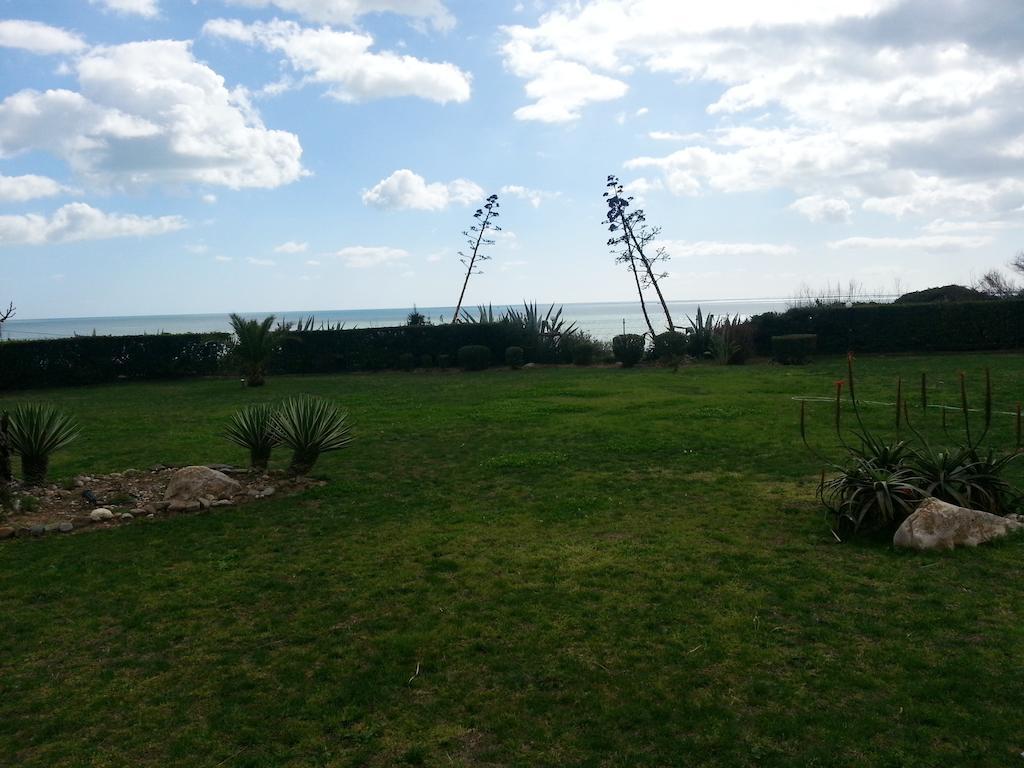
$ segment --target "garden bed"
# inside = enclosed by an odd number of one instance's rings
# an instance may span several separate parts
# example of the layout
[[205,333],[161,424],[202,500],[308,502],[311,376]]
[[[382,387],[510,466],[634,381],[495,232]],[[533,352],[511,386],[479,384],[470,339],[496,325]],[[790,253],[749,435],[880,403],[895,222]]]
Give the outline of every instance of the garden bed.
[[[229,499],[211,500],[207,503],[199,502],[191,510],[174,507],[163,498],[169,482],[178,468],[159,464],[145,470],[130,469],[105,475],[79,475],[62,486],[53,484],[42,487],[26,487],[17,482],[10,485],[16,503],[14,511],[0,517],[0,539],[72,533],[113,527],[182,514],[195,514],[243,504],[276,495],[288,495],[325,483],[306,477],[294,477],[280,470],[263,472],[216,464],[207,466],[226,474],[239,483],[241,489]],[[92,514],[99,510],[109,510],[110,516]]]

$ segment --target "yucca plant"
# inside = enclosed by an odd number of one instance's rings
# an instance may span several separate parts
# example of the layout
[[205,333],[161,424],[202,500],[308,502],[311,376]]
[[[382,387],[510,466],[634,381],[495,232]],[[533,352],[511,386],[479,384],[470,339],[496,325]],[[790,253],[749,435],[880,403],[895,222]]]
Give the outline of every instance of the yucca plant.
[[233,353],[241,366],[246,385],[252,387],[264,385],[267,363],[279,344],[287,329],[281,328],[274,330],[274,316],[269,316],[260,321],[244,318],[236,314],[230,314],[230,321],[236,340]]
[[20,456],[23,478],[28,485],[41,485],[45,483],[51,454],[72,442],[78,435],[78,429],[73,420],[65,413],[49,405],[31,403],[18,406],[11,415],[9,427],[9,438],[11,449]]
[[322,453],[340,450],[349,446],[353,440],[346,414],[339,411],[336,405],[322,398],[305,395],[286,400],[280,407],[273,423],[273,435],[277,441],[293,450],[289,471],[299,476],[309,473]]
[[225,430],[224,436],[230,441],[248,450],[250,455],[250,465],[256,469],[266,469],[274,446],[279,442],[273,430],[276,413],[275,407],[270,404],[253,404],[235,413]]

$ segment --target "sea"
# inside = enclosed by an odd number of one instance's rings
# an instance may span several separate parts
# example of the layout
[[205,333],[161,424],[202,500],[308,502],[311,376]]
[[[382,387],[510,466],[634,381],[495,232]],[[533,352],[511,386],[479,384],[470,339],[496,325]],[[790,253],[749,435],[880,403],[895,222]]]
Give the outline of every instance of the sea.
[[[3,339],[37,339],[70,337],[78,335],[138,335],[145,334],[228,331],[230,327],[228,313],[206,314],[116,316],[31,319],[13,318],[2,325]],[[638,302],[604,302],[600,303],[571,303],[562,305],[562,316],[597,339],[608,340],[620,333],[644,333],[646,325]],[[295,322],[313,315],[316,328],[325,323],[333,327],[342,322],[345,328],[391,327],[404,324],[412,308],[296,311],[273,311],[241,313],[244,317],[259,318],[274,315],[278,320]],[[685,327],[700,308],[704,315],[747,317],[764,312],[785,310],[792,300],[782,299],[674,301],[668,303],[674,324]],[[419,307],[418,311],[435,323],[450,320],[455,307]],[[664,315],[659,304],[648,304],[648,311],[656,332],[665,328]],[[493,305],[495,315],[504,312],[505,305]],[[546,312],[548,307],[542,304],[541,311]],[[476,307],[469,307],[475,315]]]

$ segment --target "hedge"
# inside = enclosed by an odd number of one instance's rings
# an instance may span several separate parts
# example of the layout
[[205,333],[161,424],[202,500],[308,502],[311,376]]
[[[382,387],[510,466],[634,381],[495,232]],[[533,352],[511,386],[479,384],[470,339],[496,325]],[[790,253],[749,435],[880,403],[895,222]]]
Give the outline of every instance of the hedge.
[[816,334],[818,353],[839,354],[849,351],[870,352],[915,352],[987,350],[1024,348],[1024,300],[916,304],[889,304],[795,308],[782,313],[766,313],[752,318],[757,353],[771,354],[771,337],[798,334]]
[[532,348],[523,330],[505,323],[483,324],[458,323],[453,324],[360,329],[293,332],[286,337],[278,354],[271,364],[271,373],[323,373],[394,368],[404,354],[412,354],[418,360],[428,355],[440,362],[443,355],[448,361],[456,359],[459,348],[479,344],[489,348],[493,359],[502,360],[508,346],[522,346],[530,360],[535,360],[536,350]]
[[221,364],[229,346],[230,335],[225,333],[207,334],[164,334],[133,336],[84,336],[58,339],[0,342],[0,389],[15,389],[70,385],[87,385],[126,379],[161,379],[215,374],[221,370]]

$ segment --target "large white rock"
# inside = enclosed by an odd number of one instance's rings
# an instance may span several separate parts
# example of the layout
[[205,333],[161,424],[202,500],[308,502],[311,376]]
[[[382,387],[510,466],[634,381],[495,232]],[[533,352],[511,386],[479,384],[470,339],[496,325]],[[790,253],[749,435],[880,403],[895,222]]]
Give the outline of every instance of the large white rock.
[[894,546],[922,550],[938,550],[966,546],[975,546],[1004,536],[1011,532],[1024,530],[1024,524],[1010,519],[985,512],[956,506],[934,498],[928,498],[921,503],[915,512],[908,516],[896,532],[893,539]]
[[175,472],[168,484],[164,497],[165,501],[171,502],[171,507],[195,504],[198,508],[200,498],[206,498],[211,500],[228,499],[241,492],[241,487],[238,482],[219,471],[202,466],[189,466]]
[[113,514],[111,510],[104,508],[97,508],[90,512],[89,516],[91,520],[97,522],[109,520],[113,518]]

